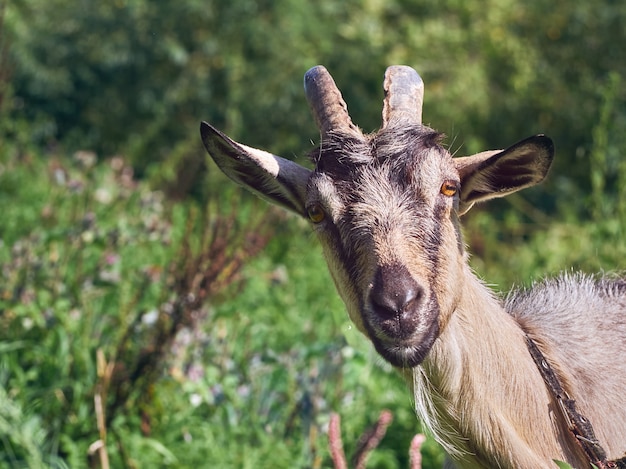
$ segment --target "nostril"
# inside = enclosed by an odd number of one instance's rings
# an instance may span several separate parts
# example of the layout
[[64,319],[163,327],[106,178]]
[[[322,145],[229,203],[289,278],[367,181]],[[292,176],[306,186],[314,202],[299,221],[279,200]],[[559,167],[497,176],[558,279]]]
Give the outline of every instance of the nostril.
[[395,317],[414,311],[419,305],[424,295],[424,290],[413,278],[405,267],[401,265],[392,265],[379,268],[375,276],[370,293],[370,303],[377,314],[383,317]]
[[379,288],[373,288],[370,296],[370,300],[376,311],[385,315],[396,316],[411,310],[418,305],[423,295],[423,289],[416,284],[414,287],[406,289],[396,288],[385,289]]
[[415,283],[415,287],[407,290],[405,297],[405,301],[402,307],[402,311],[406,311],[411,310],[417,307],[421,302],[421,300],[424,295],[424,289]]

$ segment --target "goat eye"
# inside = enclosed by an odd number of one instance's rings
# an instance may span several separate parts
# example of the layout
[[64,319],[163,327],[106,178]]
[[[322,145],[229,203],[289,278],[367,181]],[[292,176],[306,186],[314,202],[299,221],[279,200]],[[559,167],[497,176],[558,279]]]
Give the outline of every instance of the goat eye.
[[441,194],[446,195],[444,196],[450,197],[455,196],[458,191],[458,184],[456,181],[450,180],[446,180],[442,185],[440,190]]
[[322,208],[319,204],[315,204],[307,208],[307,214],[309,218],[312,222],[317,224],[321,222],[325,219],[326,215]]

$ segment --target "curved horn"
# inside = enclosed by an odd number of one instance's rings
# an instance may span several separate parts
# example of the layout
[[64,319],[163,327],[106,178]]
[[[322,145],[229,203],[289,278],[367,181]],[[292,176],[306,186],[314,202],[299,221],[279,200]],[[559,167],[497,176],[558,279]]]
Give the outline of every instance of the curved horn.
[[421,125],[422,121],[422,110],[424,90],[424,85],[422,80],[418,73],[410,67],[406,66],[392,66],[387,68],[384,80],[384,88],[385,94],[382,117],[384,129],[390,122],[402,121],[406,123]]
[[333,130],[350,130],[355,129],[347,110],[347,106],[340,92],[331,76],[324,66],[316,66],[307,71],[304,77],[304,81],[305,93],[314,117],[319,128],[323,136]]

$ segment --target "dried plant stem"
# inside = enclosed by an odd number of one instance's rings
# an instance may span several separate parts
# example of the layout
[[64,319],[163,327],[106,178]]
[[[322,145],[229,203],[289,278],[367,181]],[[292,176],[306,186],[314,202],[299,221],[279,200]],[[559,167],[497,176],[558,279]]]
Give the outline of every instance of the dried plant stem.
[[[383,410],[380,414],[376,424],[370,429],[364,432],[360,438],[354,455],[352,459],[352,466],[356,469],[365,469],[367,459],[372,450],[376,448],[385,435],[388,427],[391,423],[393,419],[392,413],[387,410]],[[340,416],[335,413],[331,413],[328,432],[329,449],[334,469],[347,469],[348,466],[346,461],[341,434],[341,425]],[[417,434],[412,439],[409,451],[410,461],[410,469],[421,469],[422,463],[421,446],[426,441],[426,437],[422,434]]]
[[409,451],[410,461],[410,469],[421,469],[422,465],[422,461],[421,448],[422,444],[426,441],[425,435],[421,434],[417,434],[412,439]]
[[[201,209],[190,206],[187,213],[185,229],[179,243],[178,253],[167,268],[167,275],[163,276],[164,287],[169,293],[158,310],[157,321],[147,326],[142,324],[142,312],[138,311],[118,345],[114,356],[117,363],[112,377],[114,398],[108,402],[106,417],[108,426],[118,412],[126,407],[129,400],[136,399],[142,400],[144,404],[152,398],[151,387],[161,376],[164,363],[178,332],[184,328],[194,329],[200,320],[207,321],[202,307],[210,300],[214,304],[220,301],[218,297],[230,288],[238,286],[243,281],[241,271],[246,262],[260,252],[270,239],[276,217],[272,212],[263,211],[248,221],[253,226],[244,232],[240,227],[235,206],[231,215],[222,215],[209,207]],[[153,280],[147,274],[138,289],[137,298],[133,303],[133,307],[140,300]],[[149,416],[144,414],[142,429],[146,435],[151,432]]]
[[366,464],[367,459],[371,451],[377,447],[386,433],[388,427],[393,420],[393,416],[391,412],[387,410],[383,410],[380,414],[378,419],[375,425],[364,433],[359,440],[355,454],[352,459],[353,465],[357,469],[364,469]]
[[113,371],[113,363],[107,363],[102,349],[97,349],[97,369],[98,381],[94,395],[94,405],[96,417],[96,421],[99,434],[99,439],[89,447],[89,454],[93,454],[98,453],[101,469],[109,469],[109,463],[108,454],[106,446],[107,433],[106,412],[104,403],[106,400],[106,396],[110,381],[111,375]]
[[333,467],[336,469],[347,469],[347,463],[342,442],[340,424],[340,416],[333,412],[330,417],[329,428],[328,433],[330,454],[333,462]]

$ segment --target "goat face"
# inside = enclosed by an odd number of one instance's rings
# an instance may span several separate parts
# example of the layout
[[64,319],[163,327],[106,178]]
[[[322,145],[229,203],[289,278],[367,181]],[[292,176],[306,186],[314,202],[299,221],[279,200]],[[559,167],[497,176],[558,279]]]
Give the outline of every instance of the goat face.
[[421,126],[399,128],[387,127],[374,136],[330,136],[313,155],[316,165],[307,184],[305,209],[321,241],[338,289],[353,321],[371,340],[380,354],[396,366],[413,366],[421,362],[439,334],[441,312],[450,312],[458,288],[451,279],[462,278],[458,273],[463,257],[456,213],[459,203],[460,177],[449,154],[439,143],[440,134]]
[[392,364],[399,367],[414,367],[423,360],[453,313],[461,291],[465,258],[458,220],[476,201],[504,195],[539,182],[545,177],[552,160],[553,148],[549,138],[542,136],[532,137],[503,151],[492,151],[462,158],[453,158],[440,143],[441,135],[421,124],[421,78],[409,67],[390,67],[386,75],[383,127],[377,134],[365,135],[352,124],[338,89],[323,67],[316,67],[305,75],[305,89],[322,135],[320,147],[311,155],[316,167],[311,170],[277,156],[236,143],[206,123],[200,127],[204,144],[220,168],[232,179],[268,200],[308,218],[320,239],[333,279],[355,325],[370,338],[379,353]]

